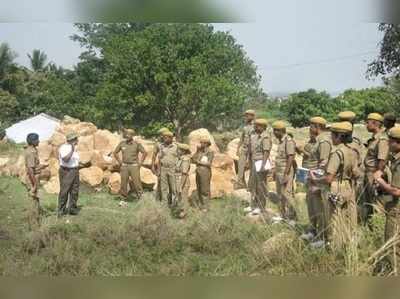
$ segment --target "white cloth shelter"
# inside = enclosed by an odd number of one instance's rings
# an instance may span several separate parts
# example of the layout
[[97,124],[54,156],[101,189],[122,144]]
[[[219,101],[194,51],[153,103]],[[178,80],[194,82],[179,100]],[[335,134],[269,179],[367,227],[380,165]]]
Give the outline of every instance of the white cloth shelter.
[[17,123],[10,127],[6,129],[7,139],[15,142],[16,143],[22,143],[26,142],[26,138],[29,133],[35,133],[39,134],[40,141],[45,141],[49,140],[60,123],[61,122],[57,119],[43,113],[30,118]]

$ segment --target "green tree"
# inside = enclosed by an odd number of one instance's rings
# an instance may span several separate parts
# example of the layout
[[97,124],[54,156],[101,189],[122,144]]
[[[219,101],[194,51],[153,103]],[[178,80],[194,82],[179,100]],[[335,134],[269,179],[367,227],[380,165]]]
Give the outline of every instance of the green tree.
[[17,105],[18,105],[16,97],[8,92],[1,89],[0,90],[0,118],[2,126],[7,126],[12,123],[12,122],[18,118],[17,111]]
[[324,92],[318,92],[313,89],[309,89],[309,90],[302,92],[295,93],[290,95],[288,99],[281,103],[281,108],[284,113],[286,119],[289,120],[294,127],[301,127],[305,126],[309,123],[309,119],[314,116],[321,116],[331,120],[334,118],[337,108],[336,102],[332,99],[328,93]]
[[244,102],[258,90],[259,79],[254,64],[246,55],[243,49],[230,34],[223,32],[216,32],[211,25],[195,24],[153,24],[141,30],[123,34],[117,34],[107,41],[101,52],[107,66],[102,84],[96,95],[94,114],[102,126],[130,125],[134,124],[141,126],[154,125],[154,121],[173,125],[178,136],[189,130],[203,125],[215,129],[224,119],[237,118],[242,111]]
[[27,54],[28,58],[30,59],[31,69],[35,72],[41,71],[45,70],[46,66],[47,59],[47,55],[42,51],[37,49],[34,49],[31,54]]
[[4,79],[4,77],[9,70],[14,66],[14,59],[18,56],[11,49],[7,43],[1,43],[0,46],[0,81]]
[[394,24],[380,24],[378,28],[384,33],[383,39],[380,43],[380,52],[378,57],[371,63],[369,65],[367,75],[372,76],[398,74],[400,73],[400,25]]

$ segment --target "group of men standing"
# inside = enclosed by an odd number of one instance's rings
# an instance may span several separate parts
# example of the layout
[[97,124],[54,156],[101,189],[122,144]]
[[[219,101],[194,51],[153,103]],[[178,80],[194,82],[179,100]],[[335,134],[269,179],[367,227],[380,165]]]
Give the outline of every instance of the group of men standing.
[[[239,157],[237,178],[235,188],[247,187],[251,194],[251,204],[243,210],[256,216],[265,212],[265,204],[268,197],[267,176],[271,169],[270,155],[272,147],[272,136],[277,140],[277,154],[274,163],[274,176],[280,207],[280,216],[272,218],[273,222],[285,221],[293,225],[297,217],[293,206],[295,174],[298,168],[295,158],[296,154],[302,156],[301,171],[306,172],[307,178],[305,182],[306,192],[306,200],[310,224],[308,230],[300,237],[311,242],[312,247],[322,247],[334,242],[343,244],[350,241],[342,236],[352,236],[358,223],[371,225],[371,217],[379,204],[386,210],[386,219],[385,240],[398,236],[400,218],[398,200],[400,193],[400,127],[395,127],[396,117],[391,114],[370,113],[366,120],[366,129],[373,135],[365,144],[354,132],[355,113],[348,111],[339,113],[336,123],[330,124],[322,117],[312,117],[309,122],[309,141],[303,146],[297,145],[292,135],[287,133],[285,122],[279,121],[272,122],[272,135],[265,119],[257,119],[254,111],[249,110],[245,112],[245,125],[242,131],[237,153]],[[251,170],[248,185],[245,179],[245,171],[247,167]],[[344,234],[343,229],[347,230]]]

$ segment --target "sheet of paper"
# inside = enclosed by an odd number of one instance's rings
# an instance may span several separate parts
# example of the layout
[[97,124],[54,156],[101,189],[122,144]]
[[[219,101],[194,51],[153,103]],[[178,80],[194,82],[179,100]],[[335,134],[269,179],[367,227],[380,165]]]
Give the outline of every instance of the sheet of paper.
[[[256,172],[260,172],[261,170],[262,165],[263,161],[261,160],[257,160],[259,161],[255,161],[255,164]],[[269,158],[266,162],[264,169],[266,171],[271,170],[272,168],[272,166],[270,161]]]

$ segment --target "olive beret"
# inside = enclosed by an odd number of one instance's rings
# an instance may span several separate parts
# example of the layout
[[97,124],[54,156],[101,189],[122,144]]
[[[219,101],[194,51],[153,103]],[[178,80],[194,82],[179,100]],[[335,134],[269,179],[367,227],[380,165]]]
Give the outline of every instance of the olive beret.
[[343,111],[338,114],[338,118],[342,121],[351,121],[355,119],[356,118],[356,114],[354,112],[350,111]]
[[313,124],[326,125],[327,123],[327,122],[324,118],[320,117],[313,117],[310,119],[310,123]]
[[346,121],[344,122],[335,123],[331,124],[330,129],[332,132],[341,133],[350,133],[353,131],[353,127],[351,123]]
[[266,119],[260,118],[261,119],[256,119],[254,123],[257,125],[261,125],[266,127],[267,125],[268,127],[268,121]]
[[286,125],[284,121],[275,121],[272,125],[273,129],[286,129]]
[[174,135],[171,131],[167,130],[168,131],[163,131],[162,134],[162,136],[173,137]]
[[389,137],[395,139],[400,139],[400,127],[393,127],[395,128],[391,128],[388,133]]
[[79,137],[77,133],[73,132],[71,132],[66,135],[66,139],[68,142],[78,138]]
[[383,122],[384,119],[382,115],[378,113],[370,113],[367,118],[367,120],[373,120],[381,122]]
[[254,110],[246,110],[244,114],[246,115],[247,114],[255,116],[254,115],[256,114]]

